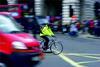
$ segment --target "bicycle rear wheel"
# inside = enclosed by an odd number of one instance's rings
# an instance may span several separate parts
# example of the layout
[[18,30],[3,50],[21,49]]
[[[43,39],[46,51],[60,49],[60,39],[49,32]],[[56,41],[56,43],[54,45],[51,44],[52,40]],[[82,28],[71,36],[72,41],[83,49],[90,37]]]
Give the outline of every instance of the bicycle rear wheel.
[[53,41],[51,47],[50,45],[50,50],[51,50],[53,54],[57,55],[61,53],[63,50],[63,46],[61,42],[59,41],[55,42],[57,41]]

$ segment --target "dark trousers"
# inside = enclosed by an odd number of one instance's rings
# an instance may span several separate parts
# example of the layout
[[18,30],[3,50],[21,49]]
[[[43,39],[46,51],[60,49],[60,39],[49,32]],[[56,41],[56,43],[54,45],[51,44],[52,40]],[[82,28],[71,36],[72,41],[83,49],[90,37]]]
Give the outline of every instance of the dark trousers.
[[46,36],[40,36],[45,40],[44,45],[47,49],[48,48],[49,38]]

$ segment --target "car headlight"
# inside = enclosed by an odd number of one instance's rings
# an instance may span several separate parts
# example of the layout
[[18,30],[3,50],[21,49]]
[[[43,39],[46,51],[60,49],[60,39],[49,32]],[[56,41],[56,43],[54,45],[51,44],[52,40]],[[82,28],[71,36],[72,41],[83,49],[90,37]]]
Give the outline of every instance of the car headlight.
[[27,48],[24,43],[16,41],[12,43],[13,47],[16,49],[27,49]]

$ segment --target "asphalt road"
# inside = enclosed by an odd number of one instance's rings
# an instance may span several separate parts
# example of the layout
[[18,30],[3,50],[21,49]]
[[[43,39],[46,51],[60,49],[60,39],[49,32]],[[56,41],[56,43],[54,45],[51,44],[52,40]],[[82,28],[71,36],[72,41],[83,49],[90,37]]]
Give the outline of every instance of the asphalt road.
[[56,35],[59,40],[63,43],[64,49],[62,53],[58,55],[54,55],[51,53],[46,53],[45,59],[38,65],[35,67],[100,67],[100,39],[84,38],[80,37],[72,38],[66,35],[58,34]]

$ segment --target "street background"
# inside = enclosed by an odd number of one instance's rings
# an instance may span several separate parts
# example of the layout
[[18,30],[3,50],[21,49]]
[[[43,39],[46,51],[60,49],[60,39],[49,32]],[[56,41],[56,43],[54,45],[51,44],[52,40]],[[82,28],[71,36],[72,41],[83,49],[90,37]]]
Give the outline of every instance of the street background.
[[64,48],[63,53],[62,53],[59,55],[54,55],[51,53],[46,53],[46,57],[45,58],[40,65],[36,66],[39,67],[48,67],[46,66],[51,67],[99,67],[100,63],[100,51],[99,53],[100,47],[100,41],[99,41],[100,39],[95,38],[97,39],[93,38],[95,37],[91,37],[87,34],[88,35],[84,34],[86,35],[80,35],[79,37],[73,38],[69,36],[66,34],[57,33],[56,35],[59,40],[63,43]]

